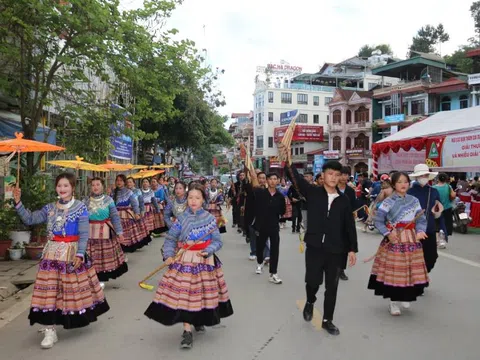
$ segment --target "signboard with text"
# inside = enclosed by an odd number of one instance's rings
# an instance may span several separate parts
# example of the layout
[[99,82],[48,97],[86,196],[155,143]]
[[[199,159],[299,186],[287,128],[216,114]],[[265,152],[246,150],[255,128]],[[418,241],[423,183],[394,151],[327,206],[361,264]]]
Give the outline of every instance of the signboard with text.
[[329,151],[324,151],[324,159],[332,160],[333,159],[339,159],[340,157],[340,151],[338,150],[327,150]]
[[405,121],[405,115],[403,114],[396,114],[398,115],[394,115],[384,116],[386,117],[384,119],[385,123],[394,123],[401,122]]
[[471,132],[445,136],[445,139],[443,143],[442,156],[442,167],[469,167],[478,166],[480,169],[480,131],[473,131]]
[[397,153],[390,151],[386,154],[382,153],[378,159],[378,169],[379,173],[387,173],[394,170],[399,171],[404,171],[409,172],[413,171],[415,165],[420,164],[425,162],[425,150],[418,151],[413,148],[408,151],[404,151],[401,147]]
[[293,119],[294,118],[297,116],[298,112],[298,110],[290,110],[292,111],[285,112],[280,114],[280,125],[289,125]]
[[129,113],[124,109],[118,105],[114,104],[111,106],[112,112],[118,113],[118,118],[122,118],[117,121],[115,125],[111,125],[110,129],[112,133],[111,139],[111,143],[113,148],[110,152],[110,156],[117,159],[128,160],[132,161],[133,153],[133,140],[130,136],[125,135],[126,131],[125,129],[129,129],[132,127],[132,123],[128,119]]
[[365,154],[365,150],[363,149],[349,149],[345,151],[347,152],[346,153],[347,157],[352,158],[363,158]]
[[325,162],[325,159],[324,155],[314,155],[314,165],[313,170],[314,174],[316,174],[320,173]]
[[480,73],[475,73],[477,74],[472,74],[468,75],[468,85],[475,85],[480,84]]
[[[315,142],[320,142],[324,141],[323,126],[296,125],[293,137],[292,136],[292,141]],[[283,127],[278,127],[274,129],[274,141],[278,143],[282,140],[288,127],[289,126],[281,126]]]

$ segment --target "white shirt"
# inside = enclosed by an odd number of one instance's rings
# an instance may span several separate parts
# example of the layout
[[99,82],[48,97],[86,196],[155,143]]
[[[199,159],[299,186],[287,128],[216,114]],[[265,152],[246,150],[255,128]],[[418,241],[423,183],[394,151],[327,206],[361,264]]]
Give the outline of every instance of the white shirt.
[[328,193],[328,211],[330,211],[331,205],[333,203],[334,199],[338,197],[339,195],[338,193],[334,193],[332,194]]

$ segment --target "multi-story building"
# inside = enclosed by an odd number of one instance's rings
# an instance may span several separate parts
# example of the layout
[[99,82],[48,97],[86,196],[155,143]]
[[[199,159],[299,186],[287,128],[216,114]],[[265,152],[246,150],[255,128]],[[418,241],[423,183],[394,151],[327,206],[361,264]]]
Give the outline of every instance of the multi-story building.
[[374,123],[374,133],[373,140],[377,141],[398,131],[437,112],[468,108],[472,103],[466,75],[455,72],[447,68],[445,61],[439,55],[414,52],[410,59],[395,62],[373,69],[372,73],[379,76],[397,77],[400,81],[394,86],[379,86],[373,90],[372,110]]
[[[270,70],[262,80],[257,75],[254,96],[254,154],[258,161],[267,160],[270,167],[270,162],[277,154],[275,142],[282,138],[278,135],[283,131],[280,121],[281,114],[298,109],[299,115],[296,121],[298,133],[292,141],[293,162],[297,167],[312,169],[313,154],[320,154],[329,148],[328,133],[328,125],[330,117],[329,104],[333,98],[335,89],[339,87],[347,90],[364,91],[379,85],[391,85],[396,83],[398,79],[373,75],[371,70],[375,67],[392,62],[391,56],[377,54],[367,59],[354,57],[337,64],[326,63],[317,74],[301,74],[294,76],[280,76],[275,78],[275,73]],[[311,136],[304,136],[307,132]]]
[[371,156],[372,133],[371,129],[372,125],[371,117],[372,111],[371,107],[372,97],[372,92],[348,90],[336,88],[333,99],[329,104],[330,112],[330,120],[328,129],[330,135],[329,140],[330,158],[338,158],[343,164],[352,168],[357,172],[363,172],[368,170],[368,160]]

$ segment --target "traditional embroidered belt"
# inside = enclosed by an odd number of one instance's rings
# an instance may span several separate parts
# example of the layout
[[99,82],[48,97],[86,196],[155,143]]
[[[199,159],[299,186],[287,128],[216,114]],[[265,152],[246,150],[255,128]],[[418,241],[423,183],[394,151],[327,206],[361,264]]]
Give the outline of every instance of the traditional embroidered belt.
[[188,244],[182,243],[181,247],[184,249],[190,248],[188,249],[192,251],[202,250],[206,249],[211,243],[211,239],[207,241],[201,242],[197,244],[196,244],[189,248],[190,245]]
[[94,224],[105,224],[109,222],[109,219],[104,219],[106,220],[89,220],[89,223]]
[[390,231],[394,229],[394,228],[398,229],[403,228],[406,230],[414,230],[415,228],[415,223],[397,223],[395,226],[395,227],[391,224],[387,224],[387,227]]
[[53,237],[53,241],[58,242],[76,242],[79,240],[79,236],[77,235],[64,236],[58,235],[54,235]]

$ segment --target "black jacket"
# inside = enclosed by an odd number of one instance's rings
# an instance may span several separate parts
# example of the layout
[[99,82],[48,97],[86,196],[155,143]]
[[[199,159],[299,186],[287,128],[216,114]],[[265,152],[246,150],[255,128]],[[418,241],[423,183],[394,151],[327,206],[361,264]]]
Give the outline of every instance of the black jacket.
[[298,200],[299,201],[295,202],[292,201],[292,206],[296,206],[296,207],[301,209],[302,210],[306,210],[306,201],[303,195],[298,192],[295,188],[296,187],[292,185],[289,189],[287,195],[291,201],[293,198],[294,198]]
[[352,209],[352,213],[357,207],[357,203],[355,191],[353,188],[348,185],[347,185],[345,190],[344,193],[348,198],[350,202],[350,205]]
[[[305,236],[305,243],[309,246],[323,249],[327,252],[334,254],[339,254],[351,252],[358,252],[357,236],[355,223],[349,198],[338,190],[339,196],[333,200],[329,212],[328,209],[328,195],[324,187],[315,186],[308,183],[303,177],[299,175],[295,168],[292,168],[292,172],[299,187],[301,193],[304,194],[307,200],[307,215],[308,227]],[[290,177],[290,173],[286,167],[285,171]]]
[[278,191],[272,196],[267,188],[253,188],[254,195],[255,219],[254,224],[254,228],[259,231],[279,231],[279,221],[281,216],[285,214],[286,208],[285,199],[283,195]]

